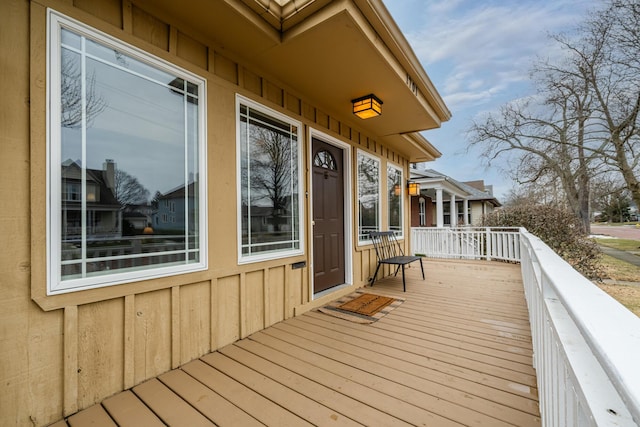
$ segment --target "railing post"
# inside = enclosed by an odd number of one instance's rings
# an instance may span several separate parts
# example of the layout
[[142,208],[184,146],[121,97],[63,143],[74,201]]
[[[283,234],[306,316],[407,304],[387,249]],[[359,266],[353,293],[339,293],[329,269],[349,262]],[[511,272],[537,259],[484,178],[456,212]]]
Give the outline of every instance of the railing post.
[[487,261],[491,261],[492,246],[491,241],[491,230],[488,226],[485,230],[486,230],[486,246],[487,244],[486,255]]

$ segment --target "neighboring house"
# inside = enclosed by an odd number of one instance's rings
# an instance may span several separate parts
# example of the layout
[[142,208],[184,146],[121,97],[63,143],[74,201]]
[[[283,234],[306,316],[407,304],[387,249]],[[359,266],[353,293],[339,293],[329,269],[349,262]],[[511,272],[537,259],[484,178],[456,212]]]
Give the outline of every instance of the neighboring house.
[[503,206],[493,194],[493,185],[484,185],[484,180],[477,180],[475,181],[466,181],[461,183],[469,190],[470,196],[467,198],[469,206],[469,223],[472,225],[478,226],[482,224],[483,216],[492,212],[497,208]]
[[[61,239],[63,243],[75,242],[82,238],[84,229],[86,239],[92,240],[108,238],[119,238],[122,233],[122,207],[115,197],[113,185],[114,181],[113,174],[115,169],[106,167],[102,170],[90,169],[85,169],[86,176],[85,180],[86,206],[82,208],[82,169],[77,162],[66,160],[61,167]],[[86,224],[82,223],[82,212],[84,208]]]
[[[0,66],[4,83],[0,119],[0,183],[4,208],[0,213],[0,232],[7,247],[0,259],[0,289],[2,360],[0,367],[0,425],[42,426],[284,319],[309,310],[366,284],[375,267],[373,248],[364,230],[395,230],[409,252],[409,200],[406,189],[410,163],[433,160],[441,154],[418,132],[438,127],[451,117],[448,109],[381,0],[321,0],[293,1],[222,0],[218,1],[98,0],[5,0],[0,3]],[[171,229],[171,235],[118,235],[121,231],[113,195],[103,193],[105,179],[99,170],[106,158],[134,188],[155,195],[174,189],[160,200],[156,217],[176,213],[154,227]],[[79,159],[74,181],[100,189],[100,211],[88,192],[73,202],[74,218],[97,216],[100,221],[87,220],[69,260],[60,250],[66,237],[62,227],[70,196],[61,187],[71,178],[63,169],[66,159]],[[97,231],[112,231],[119,238],[100,242],[87,238]],[[242,206],[271,208],[272,214]],[[374,116],[364,121],[353,111]]]
[[153,219],[150,223],[155,233],[180,231],[188,229],[190,235],[197,232],[198,197],[197,199],[198,189],[197,183],[192,182],[185,187],[181,187],[172,190],[157,198],[157,208],[153,215]]
[[483,215],[490,213],[501,204],[493,194],[493,186],[485,186],[483,180],[464,182],[460,182],[448,176],[434,170],[419,170],[411,169],[411,180],[420,184],[420,195],[411,197],[411,227],[441,227],[454,225],[455,226],[481,225]]

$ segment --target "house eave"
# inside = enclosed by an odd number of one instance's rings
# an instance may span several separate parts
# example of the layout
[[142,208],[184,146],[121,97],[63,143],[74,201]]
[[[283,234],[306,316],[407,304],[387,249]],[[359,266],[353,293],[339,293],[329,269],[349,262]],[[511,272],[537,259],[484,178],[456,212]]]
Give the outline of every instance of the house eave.
[[[289,2],[270,0],[228,0],[213,2],[206,0],[137,0],[136,6],[153,12],[155,16],[164,17],[182,27],[188,27],[191,34],[202,39],[203,44],[214,47],[215,53],[231,58],[243,67],[259,72],[265,77],[320,108],[323,113],[393,148],[398,154],[415,159],[427,159],[436,157],[433,149],[422,143],[409,143],[401,135],[440,127],[451,115],[408,43],[381,0],[308,0]],[[372,92],[384,102],[382,115],[368,120],[361,120],[352,114],[351,100]]]

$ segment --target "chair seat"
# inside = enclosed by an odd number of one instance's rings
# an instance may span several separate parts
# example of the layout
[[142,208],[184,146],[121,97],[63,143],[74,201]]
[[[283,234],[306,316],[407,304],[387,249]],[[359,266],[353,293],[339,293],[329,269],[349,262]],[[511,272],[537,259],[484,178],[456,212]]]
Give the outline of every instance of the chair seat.
[[382,260],[379,262],[386,264],[400,265],[407,264],[411,262],[416,261],[420,259],[420,257],[416,256],[395,256],[397,257],[393,257],[386,259]]
[[403,251],[393,231],[385,231],[381,232],[370,232],[369,235],[376,251],[376,256],[378,260],[377,266],[374,274],[370,281],[372,287],[374,284],[379,270],[382,264],[398,265],[394,275],[396,275],[400,269],[402,270],[403,290],[406,291],[405,270],[405,265],[415,261],[419,261],[423,279],[425,279],[422,257],[416,256],[405,256]]

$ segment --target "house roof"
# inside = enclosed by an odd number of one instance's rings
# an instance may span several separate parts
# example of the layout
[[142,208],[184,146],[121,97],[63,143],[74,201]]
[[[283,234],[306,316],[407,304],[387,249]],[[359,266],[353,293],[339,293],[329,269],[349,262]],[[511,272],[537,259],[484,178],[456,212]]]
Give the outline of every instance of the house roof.
[[[87,203],[93,208],[99,207],[114,208],[118,209],[122,206],[118,201],[112,189],[107,184],[105,176],[105,171],[96,169],[90,169],[86,168],[86,177],[87,181],[96,183],[99,187],[100,195],[99,201],[88,201]],[[81,170],[82,169],[78,163],[70,160],[67,160],[62,163],[62,178],[67,180],[82,181]],[[75,202],[65,202],[70,205]]]
[[472,181],[467,183],[458,181],[444,174],[432,169],[418,171],[416,170],[411,170],[411,179],[422,184],[438,186],[461,197],[465,198],[470,201],[485,201],[491,203],[496,207],[503,206],[494,195],[489,192],[478,189],[479,183],[484,181]]
[[[376,137],[381,143],[393,148],[414,162],[432,160],[441,155],[419,132],[438,127],[450,118],[451,114],[408,43],[381,0],[222,0],[218,1],[202,0],[138,0],[136,4],[159,17],[165,17],[177,26],[189,29],[190,33],[214,45],[217,53],[260,70],[268,78],[283,82],[306,99],[311,99],[321,110],[354,128]],[[384,102],[381,116],[366,121],[353,116],[351,100],[372,92]]]

